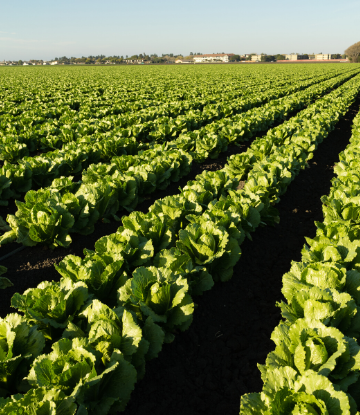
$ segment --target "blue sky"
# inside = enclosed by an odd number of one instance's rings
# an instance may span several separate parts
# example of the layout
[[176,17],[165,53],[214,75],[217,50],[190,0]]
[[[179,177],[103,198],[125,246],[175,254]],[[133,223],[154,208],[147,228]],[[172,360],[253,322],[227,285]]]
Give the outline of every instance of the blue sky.
[[360,0],[305,0],[301,1],[285,0],[246,0],[183,0],[179,1],[167,0],[104,0],[100,1],[90,0],[16,0],[8,1],[2,0],[1,5],[0,44],[0,60],[37,59],[52,59],[59,56],[118,55],[175,53],[187,54],[191,52],[212,53],[222,52],[231,53],[342,53],[350,45],[360,40],[359,28]]

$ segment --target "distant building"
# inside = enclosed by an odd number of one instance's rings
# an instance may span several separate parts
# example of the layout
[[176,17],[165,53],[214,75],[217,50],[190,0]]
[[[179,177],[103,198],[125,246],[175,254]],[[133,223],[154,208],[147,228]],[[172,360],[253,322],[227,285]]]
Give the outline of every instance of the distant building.
[[193,61],[196,63],[200,63],[219,62],[229,62],[229,57],[233,56],[235,54],[232,53],[228,54],[211,54],[197,55],[193,56]]
[[316,54],[315,57],[316,60],[331,60],[331,54]]
[[258,55],[256,54],[251,56],[251,61],[254,62],[260,62],[261,60],[262,55]]
[[136,59],[130,60],[132,59],[126,59],[126,62],[129,63],[142,63],[145,61],[142,59]]
[[181,59],[177,59],[176,61],[175,59],[175,63],[183,63],[187,64],[190,63],[194,63],[194,61],[192,60]]
[[49,62],[43,62],[43,65],[50,65]]
[[302,60],[307,58],[307,56],[306,55],[294,54],[286,54],[285,57],[286,60]]

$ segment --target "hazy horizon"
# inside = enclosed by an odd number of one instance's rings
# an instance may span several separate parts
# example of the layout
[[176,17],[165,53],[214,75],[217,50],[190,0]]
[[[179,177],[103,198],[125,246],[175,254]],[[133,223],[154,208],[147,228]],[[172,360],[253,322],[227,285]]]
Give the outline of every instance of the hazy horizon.
[[283,0],[276,0],[271,3],[261,0],[249,2],[230,0],[217,1],[211,0],[185,0],[181,2],[156,0],[151,3],[141,0],[130,2],[110,0],[101,1],[83,0],[56,2],[37,0],[31,3],[21,0],[17,2],[7,2],[2,7],[2,23],[0,29],[0,60],[38,59],[49,60],[59,56],[76,57],[102,54],[123,56],[143,53],[160,55],[170,53],[187,55],[191,52],[212,53],[220,52],[241,54],[250,53],[343,53],[348,46],[360,40],[357,29],[357,21],[360,14],[360,1],[344,0],[341,4],[334,0],[303,1],[290,4]]

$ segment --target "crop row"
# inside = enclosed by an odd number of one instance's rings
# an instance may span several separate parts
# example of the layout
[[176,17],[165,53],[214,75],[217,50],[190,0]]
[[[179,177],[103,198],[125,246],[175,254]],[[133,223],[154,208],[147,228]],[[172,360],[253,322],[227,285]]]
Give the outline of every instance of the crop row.
[[[104,99],[104,88],[94,88],[95,96],[78,94],[78,91],[65,87],[65,96],[69,95],[69,102],[63,99],[59,102],[58,97],[47,93],[43,96],[33,100],[27,111],[23,111],[22,106],[16,101],[16,97],[3,97],[5,103],[0,120],[0,131],[18,133],[28,129],[32,126],[37,126],[50,122],[49,125],[60,126],[67,123],[75,117],[76,122],[85,119],[103,118],[109,115],[117,115],[138,112],[140,116],[145,109],[145,113],[157,110],[169,111],[169,107],[174,109],[168,115],[181,113],[182,109],[196,109],[208,104],[231,100],[255,92],[264,92],[271,88],[280,87],[289,83],[287,79],[276,80],[272,77],[272,83],[267,83],[263,78],[261,82],[254,82],[254,86],[243,80],[239,81],[226,88],[226,96],[223,90],[216,94],[205,94],[187,99],[182,99],[178,96],[173,97],[169,96],[169,90],[164,94],[165,102],[158,99],[142,100],[138,97],[138,101],[131,100],[128,102],[122,92],[121,101],[114,97],[114,91],[111,87],[111,94]],[[309,76],[292,77],[292,82],[310,79],[315,77]],[[47,99],[48,94],[52,103],[56,99],[57,106],[47,106]],[[5,106],[10,103],[18,105],[12,110]]]
[[224,171],[212,173],[205,172],[185,187],[181,195],[158,200],[146,215],[134,212],[121,220],[123,224],[115,234],[101,238],[95,245],[95,251],[86,250],[84,259],[72,256],[67,257],[56,267],[63,276],[59,282],[43,282],[37,288],[27,290],[23,295],[15,294],[11,304],[25,315],[12,314],[1,320],[2,332],[9,333],[2,344],[9,356],[1,363],[5,374],[0,381],[4,395],[16,391],[26,394],[0,400],[0,406],[4,414],[32,408],[39,411],[50,407],[65,414],[83,413],[104,414],[124,408],[136,381],[143,376],[146,360],[157,356],[164,342],[173,341],[175,329],[185,330],[191,323],[194,306],[191,296],[211,288],[215,281],[227,281],[231,276],[233,266],[241,255],[239,244],[261,224],[278,222],[278,215],[274,205],[318,145],[327,135],[359,92],[359,79],[354,79],[352,85],[337,99],[321,103],[312,123],[294,136],[295,142],[285,136],[289,143],[283,145],[274,130],[274,147],[270,156],[254,162],[243,189],[237,190],[239,180]]
[[[338,73],[332,73],[311,78],[305,82],[293,82],[281,88],[275,86],[260,94],[258,93],[228,101],[216,103],[209,103],[207,99],[181,102],[177,102],[173,105],[161,106],[154,109],[120,115],[113,107],[107,107],[109,115],[104,114],[105,109],[94,114],[84,110],[80,112],[75,110],[63,117],[49,121],[45,118],[35,117],[31,114],[16,121],[4,120],[0,122],[0,158],[13,163],[29,155],[29,153],[39,149],[44,150],[60,148],[65,144],[77,141],[81,143],[84,137],[93,141],[99,141],[105,133],[114,132],[118,136],[128,137],[133,136],[139,139],[154,140],[164,139],[165,136],[174,137],[184,132],[193,130],[219,119],[237,114],[270,101],[293,93],[338,75]],[[1,133],[1,126],[5,127]],[[345,71],[349,73],[354,71]]]
[[267,356],[265,365],[259,365],[264,386],[262,392],[244,395],[241,400],[241,414],[315,413],[342,414],[355,415],[360,407],[359,391],[360,385],[360,347],[358,343],[360,336],[360,269],[359,265],[360,245],[360,208],[359,204],[360,182],[359,146],[360,142],[360,112],[353,121],[353,134],[347,148],[339,157],[340,161],[334,168],[337,177],[333,179],[330,194],[322,198],[324,219],[323,223],[316,222],[317,235],[314,239],[306,238],[307,243],[302,251],[302,262],[293,262],[290,271],[284,275],[282,292],[287,302],[278,303],[284,320],[274,329],[271,337],[277,348]]
[[[226,149],[228,142],[225,138],[242,139],[246,132],[265,130],[277,119],[281,118],[292,109],[302,107],[313,97],[316,97],[334,85],[317,86],[314,91],[305,93],[305,97],[289,97],[283,106],[269,105],[266,118],[260,118],[258,112],[248,117],[246,126],[244,116],[236,135],[235,125],[225,136],[209,134],[201,139],[192,138],[198,152],[191,151],[192,156],[178,150],[168,151],[163,154],[158,151],[145,152],[137,157],[125,156],[118,158],[109,165],[100,164],[91,166],[83,173],[81,182],[72,182],[72,177],[55,179],[48,188],[28,192],[25,197],[25,202],[16,201],[18,209],[15,215],[9,215],[7,219],[12,229],[1,237],[2,244],[16,240],[25,245],[32,246],[40,243],[52,246],[68,246],[71,242],[70,231],[86,235],[93,232],[95,223],[102,218],[114,218],[120,209],[132,210],[137,204],[139,198],[159,188],[164,189],[171,181],[176,181],[188,173],[192,157],[207,156],[217,157],[220,152]],[[357,83],[357,78],[332,93],[331,98],[343,93],[353,82]],[[176,148],[181,148],[181,143],[176,139],[175,144]],[[189,147],[190,142],[186,139],[185,144]]]
[[[37,71],[25,72],[21,78],[19,71],[13,79],[8,71],[8,77],[4,79],[0,88],[0,116],[2,120],[7,120],[12,123],[19,116],[43,122],[42,118],[48,119],[57,118],[68,113],[69,109],[83,109],[90,114],[108,114],[108,108],[113,107],[117,114],[121,114],[162,105],[172,101],[176,102],[181,101],[213,98],[214,102],[232,99],[245,94],[264,91],[275,86],[282,86],[289,82],[305,80],[324,72],[314,68],[299,71],[275,71],[268,73],[251,71],[247,73],[242,70],[241,78],[231,71],[225,74],[222,72],[214,76],[214,70],[210,75],[210,81],[202,79],[208,74],[202,73],[197,76],[187,76],[183,82],[184,74],[176,74],[175,78],[167,75],[159,77],[159,72],[153,73],[146,80],[137,78],[133,69],[130,73],[122,72],[121,80],[110,70],[87,70],[85,80],[83,69],[80,74],[73,67],[71,71],[66,71],[67,82],[57,76],[63,68],[52,68],[54,72],[46,73]],[[339,72],[339,68],[334,66],[326,72]]]
[[[135,154],[148,146],[144,143],[140,143],[133,138],[115,138],[113,134],[97,143],[86,144],[82,143],[80,148],[75,144],[69,146],[63,151],[57,151],[33,158],[24,158],[19,164],[20,168],[10,164],[5,164],[0,171],[0,203],[7,204],[8,199],[18,197],[33,187],[37,188],[49,186],[54,178],[80,173],[84,168],[90,165],[89,169],[109,172],[119,165],[119,160],[116,156],[123,154]],[[200,162],[209,157],[217,157],[220,152],[225,151],[229,143],[239,141],[250,138],[254,133],[265,131],[275,122],[288,117],[289,113],[299,110],[330,90],[342,84],[355,74],[345,74],[279,100],[270,102],[259,109],[255,108],[243,114],[220,120],[198,130],[187,134],[183,133],[180,137],[167,143],[167,148],[180,149],[190,153],[195,160]],[[141,174],[136,176],[140,187],[148,178]],[[107,167],[101,164],[97,166],[89,163],[97,163],[101,160],[108,160],[112,163]],[[141,152],[140,158],[146,165],[146,153]],[[130,159],[132,164],[136,157],[121,157],[126,160]],[[142,168],[149,172],[154,171],[154,167]],[[152,159],[152,154],[150,150],[148,160]],[[120,172],[127,174],[126,170],[122,168]],[[166,140],[166,136],[161,139]],[[128,179],[124,178],[124,183]]]

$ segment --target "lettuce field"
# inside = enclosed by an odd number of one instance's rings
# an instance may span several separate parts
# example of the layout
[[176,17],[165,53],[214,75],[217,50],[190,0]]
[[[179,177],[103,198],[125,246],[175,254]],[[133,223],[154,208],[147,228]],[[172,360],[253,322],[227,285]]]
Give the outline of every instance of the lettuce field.
[[0,68],[0,413],[6,415],[30,414],[43,415],[157,415],[288,414],[357,415],[360,405],[360,64],[299,64],[295,65],[218,65]]

